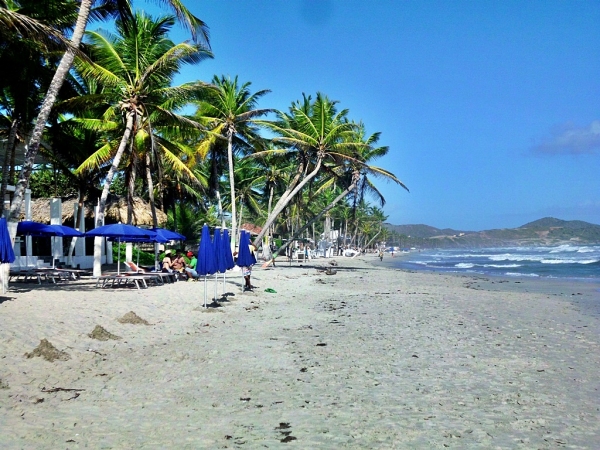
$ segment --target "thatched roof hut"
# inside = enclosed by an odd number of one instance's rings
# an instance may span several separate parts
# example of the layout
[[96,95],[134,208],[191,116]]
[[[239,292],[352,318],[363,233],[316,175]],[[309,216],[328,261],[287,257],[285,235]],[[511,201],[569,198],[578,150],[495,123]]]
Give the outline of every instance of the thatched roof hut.
[[[124,197],[113,197],[107,203],[105,214],[105,219],[107,223],[126,223],[127,219],[127,202]],[[132,224],[149,226],[153,225],[151,208],[149,204],[139,197],[134,197],[133,204],[133,215]],[[33,221],[44,223],[50,223],[50,198],[39,198],[37,199],[32,199],[31,205],[32,217]],[[78,199],[72,198],[62,201],[62,219],[63,223],[68,222],[73,223],[74,206]],[[88,202],[84,202],[85,214],[85,219],[93,219],[95,204]],[[159,226],[166,223],[167,217],[165,213],[157,209],[156,212]],[[24,220],[24,211],[21,215],[21,220]]]

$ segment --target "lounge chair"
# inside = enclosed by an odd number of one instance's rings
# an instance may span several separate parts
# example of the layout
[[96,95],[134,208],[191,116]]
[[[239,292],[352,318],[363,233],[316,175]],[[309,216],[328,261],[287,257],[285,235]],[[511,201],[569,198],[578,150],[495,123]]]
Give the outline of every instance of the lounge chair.
[[130,269],[130,271],[135,273],[157,277],[163,285],[166,282],[174,283],[177,279],[177,275],[174,273],[166,273],[154,271],[151,271],[139,266],[132,262],[127,262],[123,263]]

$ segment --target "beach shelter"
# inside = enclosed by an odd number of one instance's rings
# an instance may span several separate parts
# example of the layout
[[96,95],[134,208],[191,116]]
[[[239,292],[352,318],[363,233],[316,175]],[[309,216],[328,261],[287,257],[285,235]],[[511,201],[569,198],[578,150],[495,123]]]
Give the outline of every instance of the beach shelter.
[[[154,231],[143,229],[130,225],[118,223],[120,224],[113,224],[101,226],[84,233],[86,237],[92,237],[99,236],[109,238],[111,238],[119,243],[123,240],[128,239],[145,238],[147,239],[156,238],[156,234]],[[120,260],[120,245],[118,248],[118,260]],[[118,263],[118,273],[120,273],[120,263]]]
[[205,224],[202,229],[201,239],[198,251],[196,270],[199,275],[204,276],[204,307],[207,308],[207,276],[217,272],[217,266],[214,248],[211,241],[209,226]]
[[9,272],[10,268],[9,264],[15,262],[15,256],[12,243],[10,237],[7,226],[6,219],[4,218],[0,218],[0,282],[2,285],[2,294],[6,293],[8,286]]

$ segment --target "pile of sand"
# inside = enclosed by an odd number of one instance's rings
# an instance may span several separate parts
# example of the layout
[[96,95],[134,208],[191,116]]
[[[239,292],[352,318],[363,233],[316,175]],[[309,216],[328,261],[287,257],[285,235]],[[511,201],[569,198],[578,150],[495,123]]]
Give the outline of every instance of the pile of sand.
[[65,352],[61,351],[57,349],[46,339],[42,339],[39,345],[30,353],[25,353],[26,358],[32,358],[37,356],[42,357],[47,361],[52,362],[56,360],[65,361],[70,360],[70,355]]
[[139,324],[150,325],[150,323],[143,319],[138,316],[135,312],[131,311],[127,313],[122,317],[118,319],[117,319],[120,323]]
[[115,340],[121,339],[121,337],[113,334],[109,332],[101,326],[97,324],[93,331],[89,334],[88,335],[90,338],[100,340],[100,341]]

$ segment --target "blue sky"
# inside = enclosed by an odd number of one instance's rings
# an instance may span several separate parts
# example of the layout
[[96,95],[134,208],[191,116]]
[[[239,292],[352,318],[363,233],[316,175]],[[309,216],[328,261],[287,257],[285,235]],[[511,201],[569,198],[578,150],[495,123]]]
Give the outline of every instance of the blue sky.
[[[387,201],[384,209],[392,224],[426,224],[437,227],[470,230],[516,227],[545,216],[600,223],[600,25],[600,1],[515,1],[287,0],[187,0],[188,7],[209,25],[214,59],[183,70],[177,83],[198,79],[208,81],[215,75],[238,76],[241,82],[250,81],[252,90],[271,89],[259,106],[287,110],[292,101],[320,91],[350,110],[350,119],[365,122],[369,133],[382,132],[380,144],[390,146],[389,155],[374,163],[394,172],[410,188],[410,193],[385,181],[378,184]],[[180,42],[188,36],[180,30],[172,38]],[[137,2],[138,8],[150,2]]]

